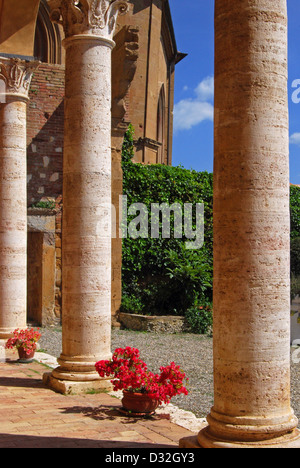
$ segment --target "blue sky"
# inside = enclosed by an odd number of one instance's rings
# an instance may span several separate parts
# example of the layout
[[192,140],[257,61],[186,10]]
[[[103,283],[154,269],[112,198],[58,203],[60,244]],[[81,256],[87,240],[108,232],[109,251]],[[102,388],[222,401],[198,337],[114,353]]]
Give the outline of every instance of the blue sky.
[[[214,64],[214,0],[170,0],[170,4],[176,37],[178,50],[189,55],[176,66],[175,83],[174,133],[173,144],[173,165],[181,165],[192,170],[213,172],[213,86]],[[300,24],[300,0],[287,0],[289,21],[289,78],[288,82],[290,127],[290,182],[294,184],[300,184],[300,44],[299,40]]]

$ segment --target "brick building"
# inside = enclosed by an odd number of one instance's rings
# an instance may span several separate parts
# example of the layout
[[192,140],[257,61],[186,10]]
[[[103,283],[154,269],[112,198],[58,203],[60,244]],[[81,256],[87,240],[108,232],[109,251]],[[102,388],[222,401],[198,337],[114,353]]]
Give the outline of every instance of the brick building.
[[[64,115],[65,65],[64,67],[65,54],[62,42],[64,36],[63,27],[51,21],[46,0],[41,0],[38,13],[34,41],[34,55],[42,62],[31,80],[27,118],[28,252],[28,317],[44,325],[61,321],[61,232],[63,135]],[[178,53],[168,0],[135,0],[130,2],[129,15],[119,16],[114,38],[116,44],[112,54],[112,201],[118,213],[119,196],[122,192],[122,174],[120,162],[120,152],[124,131],[130,121],[135,129],[135,161],[148,164],[155,163],[172,164],[172,144],[174,81],[175,66],[186,55]],[[112,239],[112,316],[118,312],[121,300],[121,239]],[[44,208],[35,206],[40,201],[45,202]],[[55,203],[55,209],[50,205]]]

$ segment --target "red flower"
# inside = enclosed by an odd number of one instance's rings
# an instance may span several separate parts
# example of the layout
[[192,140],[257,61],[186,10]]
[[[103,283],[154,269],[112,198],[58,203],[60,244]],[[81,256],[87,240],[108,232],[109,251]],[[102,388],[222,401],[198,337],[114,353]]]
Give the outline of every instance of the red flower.
[[183,371],[173,362],[168,366],[160,368],[160,374],[155,374],[149,371],[146,364],[139,358],[139,350],[134,348],[126,347],[125,349],[117,348],[113,354],[111,360],[101,361],[97,362],[95,366],[97,371],[101,377],[105,377],[113,376],[112,383],[115,390],[126,390],[145,393],[149,394],[161,403],[169,403],[172,397],[181,394],[187,395],[188,391],[183,384],[184,380],[188,381]]
[[18,348],[23,347],[28,356],[32,351],[36,350],[36,344],[39,340],[41,338],[41,334],[39,332],[39,327],[36,332],[34,329],[30,329],[20,330],[18,329],[14,330],[12,338],[8,339],[5,345],[5,349],[13,349],[14,347]]

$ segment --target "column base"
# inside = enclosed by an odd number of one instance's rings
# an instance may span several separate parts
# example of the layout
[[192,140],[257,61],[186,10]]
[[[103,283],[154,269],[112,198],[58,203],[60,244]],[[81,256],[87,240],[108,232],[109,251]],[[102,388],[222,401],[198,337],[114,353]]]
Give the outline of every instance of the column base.
[[[96,357],[82,356],[69,357],[63,354],[61,354],[57,360],[60,366],[53,369],[51,373],[44,374],[43,379],[44,383],[56,391],[63,394],[80,394],[92,391],[98,392],[101,391],[109,391],[113,390],[113,386],[111,383],[109,378],[101,378],[95,368]],[[110,359],[111,355],[104,355],[103,359]]]
[[23,329],[23,330],[28,328],[26,323],[24,326],[15,326],[15,328],[0,328],[0,340],[6,340],[6,342],[9,338],[13,337],[14,333],[13,333],[15,329]]
[[43,383],[48,387],[59,393],[66,395],[72,395],[85,394],[89,392],[107,392],[113,390],[113,387],[110,381],[106,379],[99,379],[84,381],[60,380],[62,379],[56,378],[51,372],[43,374]]
[[179,442],[179,447],[188,449],[205,448],[276,448],[300,448],[300,431],[296,429],[290,433],[280,437],[268,440],[248,442],[233,441],[225,440],[220,440],[214,437],[209,434],[209,425],[199,432],[198,436],[194,436],[181,439]]

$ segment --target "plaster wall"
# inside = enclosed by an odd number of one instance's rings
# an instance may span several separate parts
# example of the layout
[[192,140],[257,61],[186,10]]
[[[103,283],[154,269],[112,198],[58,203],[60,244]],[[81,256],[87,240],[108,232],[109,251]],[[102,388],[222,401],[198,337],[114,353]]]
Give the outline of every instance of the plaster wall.
[[40,0],[0,0],[0,52],[2,53],[29,56],[33,56],[36,21]]

